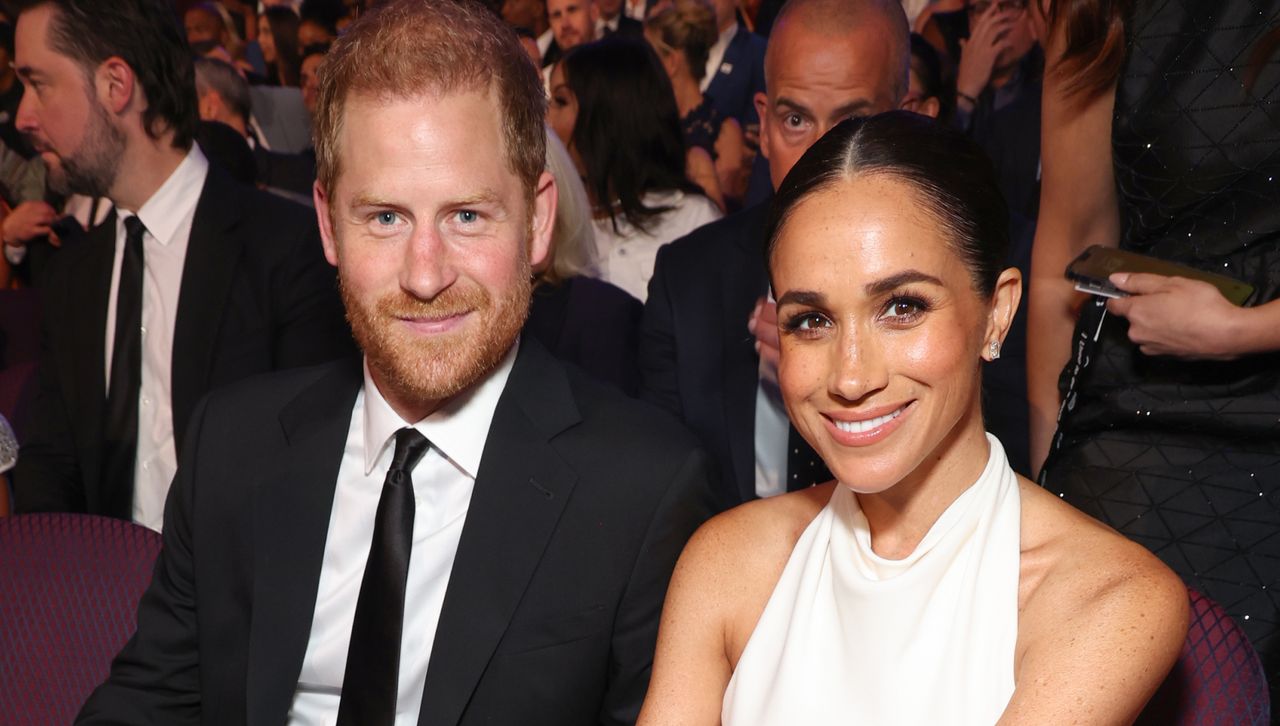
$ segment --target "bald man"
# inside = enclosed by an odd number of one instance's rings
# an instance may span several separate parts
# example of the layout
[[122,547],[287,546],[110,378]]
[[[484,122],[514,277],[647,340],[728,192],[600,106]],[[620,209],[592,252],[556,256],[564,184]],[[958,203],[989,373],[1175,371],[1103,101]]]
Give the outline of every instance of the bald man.
[[[766,298],[768,288],[763,252],[767,204],[758,205],[706,226],[659,250],[642,321],[641,357],[642,396],[674,412],[700,436],[721,467],[718,503],[723,510],[745,501],[813,485],[830,479],[817,457],[790,426],[776,385],[777,335],[773,306]],[[790,0],[776,20],[765,58],[766,93],[755,94],[755,105],[761,123],[761,152],[768,159],[771,181],[775,190],[806,149],[843,119],[899,109],[908,87],[909,30],[901,4],[895,0]]]

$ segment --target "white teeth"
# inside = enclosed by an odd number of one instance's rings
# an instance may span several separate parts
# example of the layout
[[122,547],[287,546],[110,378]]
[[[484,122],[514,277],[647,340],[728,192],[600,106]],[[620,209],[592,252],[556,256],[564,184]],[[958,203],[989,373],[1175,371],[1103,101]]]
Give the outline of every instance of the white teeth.
[[885,424],[899,416],[904,409],[898,409],[886,415],[863,421],[834,421],[837,428],[846,433],[862,433],[876,428]]

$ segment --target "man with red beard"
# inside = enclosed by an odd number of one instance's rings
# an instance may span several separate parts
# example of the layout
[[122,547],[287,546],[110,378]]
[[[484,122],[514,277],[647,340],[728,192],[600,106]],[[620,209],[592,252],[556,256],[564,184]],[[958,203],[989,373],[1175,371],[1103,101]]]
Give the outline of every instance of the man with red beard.
[[545,169],[544,100],[537,74],[512,32],[480,4],[464,0],[398,0],[364,15],[334,46],[320,72],[315,200],[326,256],[337,268],[349,320],[364,360],[261,378],[212,395],[197,413],[166,511],[165,546],[139,612],[138,630],[80,716],[81,723],[480,724],[621,724],[633,722],[647,687],[659,613],[672,567],[687,537],[708,514],[707,458],[673,420],[563,367],[532,338],[519,339],[530,300],[531,266],[547,255],[556,201],[556,183]]

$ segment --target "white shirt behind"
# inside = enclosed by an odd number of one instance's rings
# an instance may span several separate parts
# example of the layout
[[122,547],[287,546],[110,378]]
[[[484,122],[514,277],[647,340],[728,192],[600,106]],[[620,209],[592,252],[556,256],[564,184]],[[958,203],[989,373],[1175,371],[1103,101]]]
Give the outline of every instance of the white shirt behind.
[[[158,531],[162,528],[164,503],[177,466],[172,405],[172,375],[173,343],[181,281],[195,211],[210,165],[197,144],[191,150],[160,188],[135,213],[147,229],[143,239],[144,268],[142,298],[142,353],[132,515],[133,521]],[[119,208],[116,223],[116,241],[106,319],[104,375],[108,391],[114,345],[118,291],[126,237],[124,220],[135,212]]]
[[720,218],[722,214],[710,200],[700,194],[685,194],[679,191],[647,193],[643,199],[646,206],[670,206],[674,208],[653,220],[649,233],[641,232],[619,218],[617,232],[608,218],[594,220],[596,241],[603,279],[621,288],[642,302],[647,298],[648,283],[653,274],[657,251],[662,246],[691,232],[701,226]]
[[[738,31],[738,24],[735,22],[719,34],[717,41],[709,49],[704,76],[700,82],[700,90],[705,92],[711,83],[717,72],[721,70],[724,56],[728,46]],[[723,70],[729,74],[732,70],[732,65]]]
[[[518,343],[486,378],[414,426],[432,445],[412,472],[415,501],[413,541],[406,587],[406,603],[413,603],[404,613],[396,718],[397,726],[414,726],[418,721],[426,674],[444,598],[489,429],[516,356]],[[355,610],[371,543],[378,503],[393,454],[394,433],[408,424],[392,409],[373,382],[366,365],[363,390],[357,396],[337,479],[311,630],[289,718],[291,726],[328,726],[336,721]]]

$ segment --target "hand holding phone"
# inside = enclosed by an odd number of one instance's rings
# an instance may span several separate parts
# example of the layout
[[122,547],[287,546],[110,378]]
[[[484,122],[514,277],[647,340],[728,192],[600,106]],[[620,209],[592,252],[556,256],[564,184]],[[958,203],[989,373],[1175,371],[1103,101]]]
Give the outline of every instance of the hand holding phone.
[[1119,298],[1129,295],[1114,286],[1109,279],[1112,274],[1121,272],[1154,274],[1169,277],[1179,277],[1206,282],[1217,288],[1227,300],[1238,306],[1244,305],[1255,291],[1252,285],[1227,276],[1132,252],[1098,245],[1090,247],[1068,265],[1065,275],[1074,282],[1076,290],[1109,298]]

